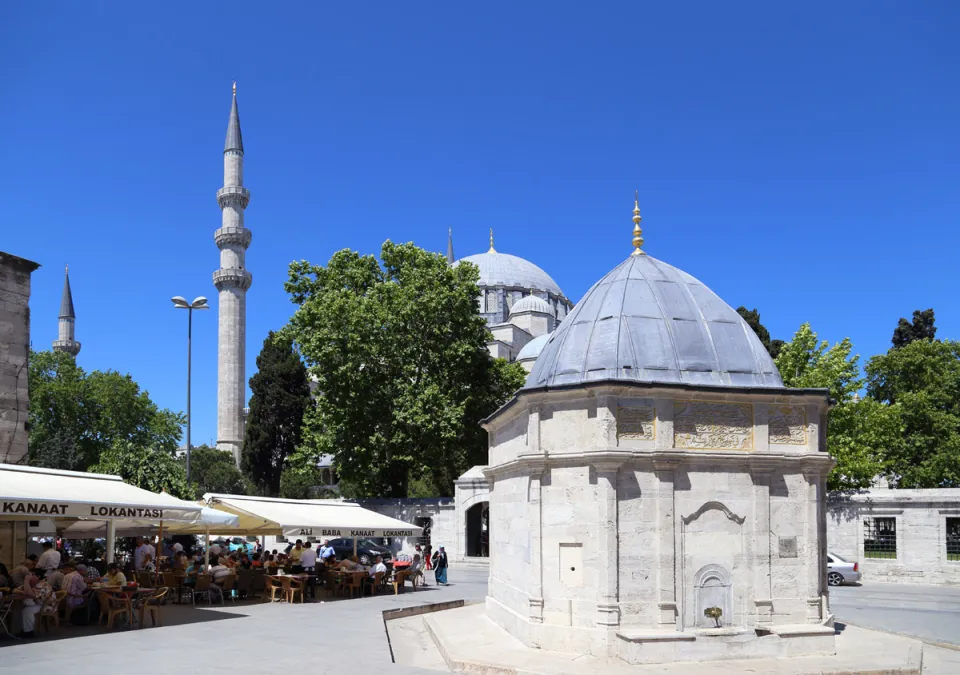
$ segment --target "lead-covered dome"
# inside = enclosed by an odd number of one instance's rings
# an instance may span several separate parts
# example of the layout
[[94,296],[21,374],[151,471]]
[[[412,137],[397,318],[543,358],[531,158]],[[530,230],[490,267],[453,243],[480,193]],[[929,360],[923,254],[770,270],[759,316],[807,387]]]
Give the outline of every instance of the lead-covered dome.
[[728,305],[697,279],[670,265],[644,254],[631,256],[594,285],[549,338],[536,361],[524,388],[578,384],[602,380],[617,380],[642,383],[681,383],[738,387],[784,387],[772,359],[749,325]]
[[471,255],[458,260],[457,263],[464,261],[470,262],[478,266],[480,278],[478,283],[482,287],[513,287],[538,290],[548,292],[558,296],[564,295],[554,280],[543,270],[531,262],[519,257],[490,250],[486,253]]
[[554,316],[555,312],[549,303],[543,299],[533,295],[528,295],[515,302],[508,313],[512,315],[522,312],[537,312],[547,314]]

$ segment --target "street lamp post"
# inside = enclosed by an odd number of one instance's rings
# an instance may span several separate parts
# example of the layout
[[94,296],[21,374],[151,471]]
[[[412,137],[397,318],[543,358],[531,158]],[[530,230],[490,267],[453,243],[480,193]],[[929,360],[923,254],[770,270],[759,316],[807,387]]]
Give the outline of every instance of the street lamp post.
[[208,310],[207,298],[200,296],[194,299],[192,303],[188,303],[184,297],[176,296],[171,299],[177,309],[188,309],[188,347],[187,380],[187,414],[186,437],[187,444],[186,453],[186,480],[189,485],[191,474],[191,370],[192,348],[192,310]]

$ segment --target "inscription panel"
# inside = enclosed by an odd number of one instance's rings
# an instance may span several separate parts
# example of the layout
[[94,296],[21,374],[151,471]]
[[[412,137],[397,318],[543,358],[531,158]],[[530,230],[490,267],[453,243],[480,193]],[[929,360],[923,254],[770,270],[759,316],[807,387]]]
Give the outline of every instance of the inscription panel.
[[716,403],[697,401],[679,401],[674,403],[674,447],[679,448],[704,449],[753,449],[753,414],[752,405],[748,403]]
[[654,440],[655,436],[654,422],[655,416],[655,410],[651,407],[619,407],[617,413],[617,440]]
[[806,413],[802,406],[779,405],[781,406],[770,406],[768,416],[769,444],[806,445],[807,441],[806,428]]

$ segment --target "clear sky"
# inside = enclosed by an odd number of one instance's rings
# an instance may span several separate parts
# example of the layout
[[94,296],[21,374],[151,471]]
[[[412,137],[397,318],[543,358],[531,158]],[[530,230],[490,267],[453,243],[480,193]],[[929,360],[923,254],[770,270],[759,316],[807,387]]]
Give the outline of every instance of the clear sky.
[[39,262],[31,298],[33,346],[45,350],[55,338],[64,264],[70,265],[83,367],[127,371],[164,407],[185,409],[186,314],[173,309],[169,297],[207,295],[215,308],[194,321],[194,443],[213,441],[216,433],[216,293],[210,277],[219,264],[212,233],[221,223],[214,192],[222,185],[222,151],[234,78],[237,82],[246,157],[245,182],[253,195],[245,222],[254,234],[246,262],[255,279],[248,296],[248,375],[268,330],[281,327],[294,309],[282,288],[291,259],[325,263],[338,248],[375,252],[387,237],[442,251],[451,226],[458,257],[486,250],[488,228],[494,227],[498,250],[527,258],[547,270],[573,301],[630,252],[632,199],[639,189],[647,251],[701,279],[731,305],[757,307],[773,336],[788,339],[804,320],[831,342],[849,335],[863,357],[886,350],[898,317],[933,306],[941,337],[960,338],[957,292],[960,141],[960,4],[952,0],[913,2],[878,0],[823,3],[715,2],[255,3],[235,0],[228,3],[0,2],[0,249]]

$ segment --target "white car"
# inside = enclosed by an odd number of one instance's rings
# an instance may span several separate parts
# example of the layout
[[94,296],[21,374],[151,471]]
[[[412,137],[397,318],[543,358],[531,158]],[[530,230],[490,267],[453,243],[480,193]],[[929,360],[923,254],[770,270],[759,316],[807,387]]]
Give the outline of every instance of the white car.
[[838,586],[848,583],[853,583],[858,582],[861,578],[857,562],[853,562],[847,561],[832,553],[827,553],[827,581],[829,586]]

